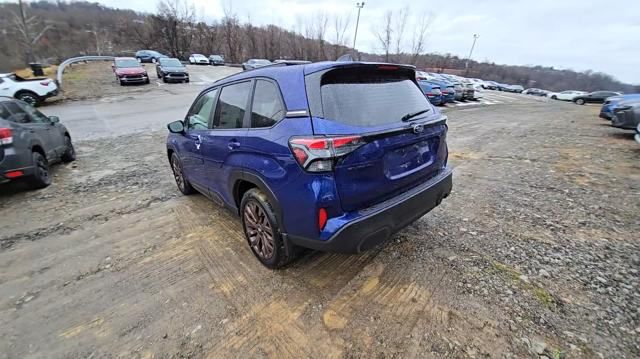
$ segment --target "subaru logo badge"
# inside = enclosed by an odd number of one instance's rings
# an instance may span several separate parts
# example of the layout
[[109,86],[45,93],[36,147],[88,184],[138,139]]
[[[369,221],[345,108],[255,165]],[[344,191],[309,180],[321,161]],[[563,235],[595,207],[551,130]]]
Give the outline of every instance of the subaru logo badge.
[[419,134],[419,133],[423,132],[424,128],[425,127],[421,124],[414,124],[412,127],[412,129],[415,134]]

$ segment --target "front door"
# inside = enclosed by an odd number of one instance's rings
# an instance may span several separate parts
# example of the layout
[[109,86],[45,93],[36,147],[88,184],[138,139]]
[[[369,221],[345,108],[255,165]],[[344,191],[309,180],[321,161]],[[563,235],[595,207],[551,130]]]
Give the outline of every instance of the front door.
[[185,120],[186,125],[185,134],[178,145],[185,176],[190,183],[198,188],[202,191],[206,191],[206,178],[201,146],[208,131],[218,89],[207,92],[199,97],[189,111]]

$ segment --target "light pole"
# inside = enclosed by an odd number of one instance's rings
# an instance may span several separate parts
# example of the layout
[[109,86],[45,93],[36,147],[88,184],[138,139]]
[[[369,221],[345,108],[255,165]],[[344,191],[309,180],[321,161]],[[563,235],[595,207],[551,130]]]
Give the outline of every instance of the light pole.
[[84,30],[88,33],[93,33],[95,37],[96,41],[96,51],[98,56],[101,56],[101,53],[99,44],[99,40],[97,31],[91,30]]
[[365,3],[364,0],[363,2],[359,3],[361,2],[356,3],[356,6],[358,9],[357,19],[356,24],[354,37],[353,46],[354,51],[356,47],[356,42],[358,29],[360,13],[361,9],[364,7]]
[[465,66],[466,71],[468,71],[468,67],[470,58],[474,49],[477,38],[479,38],[479,35],[477,34],[473,34],[473,42],[468,56],[466,61]]

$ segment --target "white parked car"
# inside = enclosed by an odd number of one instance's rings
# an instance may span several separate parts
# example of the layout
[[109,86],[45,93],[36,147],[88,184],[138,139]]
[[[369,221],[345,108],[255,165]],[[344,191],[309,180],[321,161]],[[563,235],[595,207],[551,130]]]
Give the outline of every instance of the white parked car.
[[201,54],[192,54],[189,58],[190,65],[191,64],[202,64],[209,65],[209,63],[210,63],[208,58]]
[[23,101],[35,107],[46,100],[44,99],[58,95],[58,87],[55,81],[47,78],[25,79],[13,73],[6,73],[4,74],[0,74],[0,96],[5,96],[15,98]]
[[580,91],[570,90],[566,90],[568,91],[556,92],[552,92],[547,94],[547,97],[556,100],[572,101],[574,97],[581,95],[586,94],[586,92]]

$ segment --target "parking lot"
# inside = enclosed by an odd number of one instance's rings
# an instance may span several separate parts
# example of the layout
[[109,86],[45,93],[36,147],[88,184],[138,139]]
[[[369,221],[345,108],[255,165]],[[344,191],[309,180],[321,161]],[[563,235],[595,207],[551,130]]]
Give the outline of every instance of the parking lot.
[[[183,117],[193,98],[206,84],[240,69],[225,67],[190,67],[192,83],[120,87],[98,67],[79,68],[70,82],[70,99],[40,108],[48,115],[58,115],[75,139],[78,161],[53,168],[54,183],[46,189],[28,192],[16,184],[3,188],[0,197],[0,246],[0,357],[188,357],[192,356],[225,357],[371,357],[636,357],[640,355],[640,246],[638,242],[640,198],[640,150],[630,133],[613,128],[598,117],[598,106],[580,106],[539,97],[484,91],[480,101],[453,104],[443,109],[449,117],[449,157],[454,170],[454,191],[442,205],[399,233],[388,243],[357,256],[309,252],[284,270],[266,270],[249,252],[239,219],[202,196],[182,196],[176,188],[165,153],[166,123]],[[95,70],[104,81],[86,75]]]

